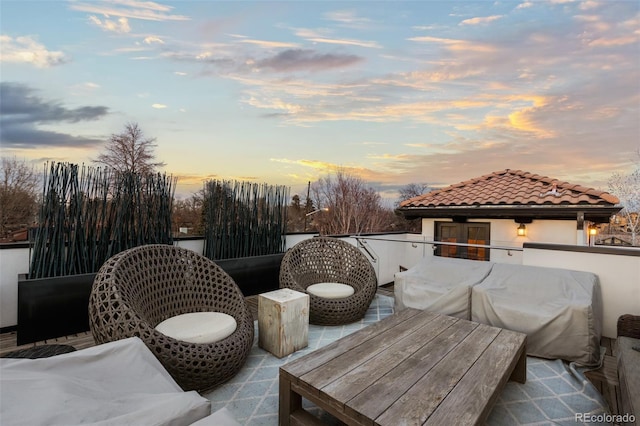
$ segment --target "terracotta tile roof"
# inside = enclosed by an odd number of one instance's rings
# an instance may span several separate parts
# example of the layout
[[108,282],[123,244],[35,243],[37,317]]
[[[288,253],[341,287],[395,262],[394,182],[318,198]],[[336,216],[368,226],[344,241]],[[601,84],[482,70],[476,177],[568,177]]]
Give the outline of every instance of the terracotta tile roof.
[[462,182],[403,201],[399,208],[424,207],[440,207],[490,205],[494,206],[521,205],[603,205],[612,206],[619,203],[619,199],[609,193],[581,186],[559,181],[548,177],[517,170],[506,169]]

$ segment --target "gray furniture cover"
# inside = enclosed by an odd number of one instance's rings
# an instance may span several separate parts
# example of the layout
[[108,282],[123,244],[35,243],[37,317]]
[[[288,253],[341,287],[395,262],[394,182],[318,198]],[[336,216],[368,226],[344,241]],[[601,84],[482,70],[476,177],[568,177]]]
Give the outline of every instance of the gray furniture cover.
[[431,311],[470,320],[470,309],[471,287],[479,283],[488,275],[494,263],[489,262],[432,256],[424,258],[419,264],[405,271],[395,274],[394,285],[396,312],[407,307]]
[[474,321],[525,333],[527,334],[527,351],[529,355],[545,358],[573,361],[585,366],[597,366],[600,362],[600,343],[602,324],[602,308],[598,275],[587,272],[522,265],[495,264],[485,280],[472,288],[471,314]]
[[195,391],[185,392],[181,389],[142,341],[137,336],[66,354],[40,359],[0,359],[0,417],[2,425],[77,425],[81,424],[102,425],[188,425],[208,416],[211,409],[209,400],[202,397]]

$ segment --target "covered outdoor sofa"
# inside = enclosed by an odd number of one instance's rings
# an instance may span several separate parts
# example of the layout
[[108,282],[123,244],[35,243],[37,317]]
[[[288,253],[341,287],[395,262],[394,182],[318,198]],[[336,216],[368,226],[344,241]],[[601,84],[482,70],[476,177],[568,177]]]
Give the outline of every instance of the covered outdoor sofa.
[[507,264],[458,259],[430,257],[425,259],[415,267],[395,275],[396,311],[405,307],[413,307],[459,317],[527,334],[527,353],[532,356],[550,359],[561,359],[574,362],[584,366],[598,366],[601,360],[600,345],[602,326],[602,305],[598,275],[589,272],[513,264]]
[[395,275],[395,309],[413,308],[432,311],[469,320],[471,316],[471,288],[482,281],[488,275],[494,263],[434,256],[424,257],[416,266]]
[[474,321],[521,332],[527,333],[527,354],[534,356],[552,359],[562,359],[586,366],[598,366],[600,362],[600,343],[602,328],[602,305],[598,275],[589,272],[524,265],[495,264],[486,279],[472,288],[471,314]]

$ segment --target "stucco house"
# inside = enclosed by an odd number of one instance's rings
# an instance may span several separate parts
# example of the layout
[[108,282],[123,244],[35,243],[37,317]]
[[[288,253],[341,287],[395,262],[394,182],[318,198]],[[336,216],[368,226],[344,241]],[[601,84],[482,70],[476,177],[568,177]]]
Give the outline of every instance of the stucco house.
[[426,240],[463,244],[454,246],[435,245],[435,255],[509,262],[514,253],[508,250],[491,250],[487,248],[463,245],[472,244],[520,248],[526,242],[534,242],[575,245],[588,245],[592,242],[589,233],[590,225],[609,222],[611,216],[621,210],[618,198],[606,192],[519,170],[505,169],[465,181],[402,201],[398,209],[407,218],[422,218],[422,233]]

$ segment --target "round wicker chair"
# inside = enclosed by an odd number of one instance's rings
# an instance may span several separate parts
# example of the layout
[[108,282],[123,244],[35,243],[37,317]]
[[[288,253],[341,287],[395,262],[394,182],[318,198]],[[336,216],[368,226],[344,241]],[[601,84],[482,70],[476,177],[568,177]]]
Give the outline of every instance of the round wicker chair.
[[[300,242],[285,253],[281,264],[279,280],[280,286],[309,294],[310,299],[310,323],[320,325],[338,325],[351,323],[363,318],[377,290],[377,279],[374,268],[365,256],[356,247],[342,240],[326,237],[314,237]],[[325,282],[332,282],[350,285],[354,288],[354,294],[345,298],[335,299],[327,299],[310,294],[306,290],[308,286]]]
[[[190,250],[166,245],[144,245],[124,251],[110,258],[100,269],[95,279],[89,301],[89,318],[91,331],[97,344],[138,336],[154,354],[180,386],[185,390],[208,390],[226,381],[235,375],[245,363],[254,340],[254,322],[242,293],[231,277],[212,261]],[[156,331],[154,327],[167,318],[191,312],[209,312],[213,311],[228,314],[236,320],[237,328],[229,337],[214,343],[206,344],[190,343],[174,339]]]

